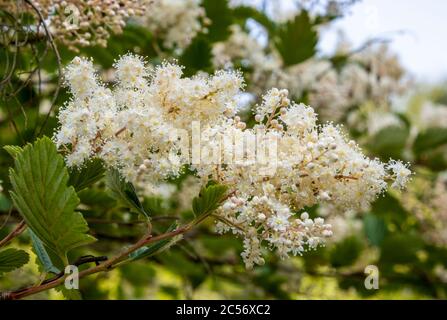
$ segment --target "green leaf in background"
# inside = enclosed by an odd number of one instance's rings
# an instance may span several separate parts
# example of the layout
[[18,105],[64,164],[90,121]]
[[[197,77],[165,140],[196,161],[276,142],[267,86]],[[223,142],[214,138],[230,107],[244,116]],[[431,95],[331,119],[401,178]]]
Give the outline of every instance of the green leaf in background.
[[12,248],[0,251],[0,276],[5,273],[12,271],[19,268],[28,263],[29,259],[28,253],[23,250]]
[[330,256],[331,263],[335,267],[339,267],[352,265],[357,259],[360,255],[364,247],[364,245],[360,239],[356,236],[351,236],[344,239],[340,242],[336,244],[335,248],[331,251]]
[[44,245],[41,240],[37,237],[31,229],[28,229],[30,236],[32,244],[33,250],[37,256],[37,257],[45,272],[50,272],[56,274],[57,274],[61,271],[56,267],[54,266],[50,257]]
[[415,262],[418,260],[417,256],[417,252],[423,248],[423,242],[421,238],[415,235],[409,234],[404,234],[400,233],[398,234],[393,234],[383,240],[381,247],[381,255],[380,260],[387,263],[394,264],[403,264]]
[[364,216],[363,222],[364,226],[364,230],[368,240],[372,245],[379,246],[382,242],[385,236],[387,231],[385,221],[379,217],[373,214],[368,214]]
[[58,152],[55,145],[49,138],[45,137],[32,144],[28,144],[21,153],[16,156],[15,163],[15,168],[10,170],[10,177],[13,188],[11,195],[13,201],[29,227],[42,242],[62,259],[67,264],[67,252],[74,248],[94,242],[95,238],[87,234],[88,226],[82,215],[74,211],[80,202],[73,187],[67,187],[69,176],[62,157]]
[[413,147],[415,154],[419,155],[424,152],[428,150],[436,148],[444,144],[447,144],[447,128],[429,128],[423,132],[419,133],[414,142]]
[[179,59],[179,63],[185,66],[184,72],[186,76],[190,76],[195,74],[198,70],[204,70],[208,69],[211,65],[211,60],[212,56],[211,51],[211,46],[204,36],[197,36],[193,41],[185,50],[182,55]]
[[206,187],[202,189],[198,197],[193,198],[193,211],[197,217],[199,216],[210,213],[214,210],[217,209],[220,203],[223,199],[227,191],[227,186],[215,184]]
[[4,194],[0,193],[0,212],[4,212],[9,210],[11,207],[11,203],[10,201]]
[[233,16],[228,4],[228,0],[203,0],[202,5],[205,9],[206,13],[206,17],[211,20],[211,25],[207,27],[208,31],[207,33],[207,37],[211,42],[222,41],[226,39],[230,35],[229,28],[233,21]]
[[105,170],[102,163],[101,159],[94,159],[83,165],[81,168],[73,168],[69,170],[70,177],[68,184],[74,187],[78,192],[84,189],[98,181],[103,178],[105,174]]
[[107,172],[107,177],[106,182],[107,186],[110,191],[112,197],[117,200],[123,203],[127,207],[135,212],[143,215],[148,218],[150,215],[146,211],[139,199],[136,193],[135,187],[130,183],[125,181],[117,170],[112,169]]
[[241,20],[241,25],[244,25],[247,19],[253,19],[264,27],[271,35],[275,33],[276,27],[275,23],[271,20],[262,12],[253,7],[245,6],[238,6],[233,9],[233,14],[237,20]]
[[55,290],[59,292],[63,295],[65,299],[70,300],[82,300],[82,296],[79,290],[75,289],[68,289],[64,286],[66,285],[62,285],[55,288]]
[[316,47],[318,40],[318,34],[316,32],[308,14],[305,10],[302,10],[300,14],[296,16],[293,20],[288,21],[279,27],[275,39],[275,45],[283,60],[285,66],[291,66],[305,61],[315,55],[316,51]]
[[[176,242],[178,241],[175,236],[174,238],[161,240],[155,243],[139,249],[130,254],[129,256],[132,260],[136,260],[146,258],[156,254],[168,248]],[[166,231],[166,233],[173,231],[177,228],[178,224],[177,223],[173,223]]]
[[402,126],[398,126],[394,125],[383,128],[375,134],[367,144],[370,151],[376,155],[380,156],[382,159],[387,160],[390,158],[402,158],[402,153],[406,145],[409,134],[408,128]]

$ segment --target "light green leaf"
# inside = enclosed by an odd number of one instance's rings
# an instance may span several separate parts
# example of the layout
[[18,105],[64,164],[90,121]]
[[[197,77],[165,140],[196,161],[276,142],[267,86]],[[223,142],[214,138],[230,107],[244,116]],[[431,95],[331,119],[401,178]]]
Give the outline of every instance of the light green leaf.
[[84,189],[98,181],[104,177],[105,171],[101,159],[93,159],[84,165],[80,168],[72,168],[69,172],[70,176],[68,184],[74,187],[78,192]]
[[117,170],[113,169],[108,171],[107,176],[106,182],[107,186],[110,191],[112,197],[117,200],[123,203],[127,207],[137,213],[143,214],[144,216],[148,217],[150,216],[146,211],[138,198],[135,188],[131,183],[125,181]]
[[65,299],[70,300],[82,300],[82,296],[79,290],[75,289],[68,289],[63,285],[56,287],[55,289],[63,295]]
[[67,262],[67,252],[74,248],[94,242],[95,238],[87,234],[88,226],[82,215],[75,210],[79,203],[79,199],[76,194],[75,189],[67,186],[68,178],[68,172],[64,164],[62,156],[58,154],[56,147],[49,138],[45,137],[32,144],[28,144],[21,153],[16,156],[15,163],[15,168],[10,170],[10,177],[13,188],[11,195],[14,204],[18,209],[29,227],[45,245],[60,257],[62,261]]
[[14,270],[19,268],[28,263],[29,259],[28,253],[23,250],[13,249],[15,248],[11,248],[1,251],[0,252],[0,275]]
[[208,214],[217,209],[224,197],[228,188],[223,185],[214,184],[206,187],[202,189],[198,197],[193,198],[193,211],[197,217],[206,214]]
[[56,274],[60,273],[60,270],[56,267],[54,266],[48,253],[44,245],[41,240],[37,237],[31,229],[28,229],[30,236],[32,244],[33,250],[37,256],[39,261],[42,266],[44,271],[46,272],[50,272]]
[[316,45],[318,41],[318,36],[307,12],[304,10],[292,20],[289,21],[278,27],[277,33],[275,39],[275,45],[281,56],[285,65],[288,66],[300,63],[312,57],[316,52]]
[[7,151],[10,156],[14,158],[24,150],[21,147],[12,145],[8,145],[3,147],[5,151]]

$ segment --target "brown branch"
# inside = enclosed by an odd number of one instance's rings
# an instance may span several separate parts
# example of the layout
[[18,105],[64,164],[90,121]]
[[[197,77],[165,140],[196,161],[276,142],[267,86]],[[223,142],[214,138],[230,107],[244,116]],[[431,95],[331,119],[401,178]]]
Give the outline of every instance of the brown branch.
[[4,239],[0,240],[0,247],[4,246],[14,239],[16,237],[19,235],[26,229],[26,225],[25,221],[22,220],[11,233],[8,234]]
[[[187,232],[194,226],[204,219],[200,219],[199,221],[195,221],[173,231],[155,236],[150,235],[146,235],[139,240],[139,241],[122,252],[98,265],[85,270],[79,273],[79,279],[96,273],[112,270],[119,262],[122,262],[127,259],[130,254],[142,247],[161,240],[168,239]],[[55,278],[48,280],[40,285],[27,288],[11,292],[0,293],[0,299],[11,300],[20,299],[33,294],[54,288],[62,284],[65,280],[66,276],[62,274],[55,277]]]

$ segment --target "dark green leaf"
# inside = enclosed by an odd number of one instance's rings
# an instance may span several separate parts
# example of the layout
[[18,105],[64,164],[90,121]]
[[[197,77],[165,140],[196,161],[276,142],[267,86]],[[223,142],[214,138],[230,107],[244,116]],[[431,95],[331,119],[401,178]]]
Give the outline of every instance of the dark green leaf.
[[377,246],[381,244],[385,236],[386,232],[386,225],[383,219],[380,218],[373,214],[367,214],[364,218],[364,230],[369,242],[373,245]]
[[433,149],[440,146],[440,145],[447,144],[447,128],[430,128],[425,131],[420,133],[416,138],[413,145],[413,149],[416,154],[419,155],[426,150]]
[[8,211],[11,207],[11,203],[10,201],[4,194],[0,193],[0,212],[3,211]]
[[202,5],[205,9],[206,13],[206,17],[211,20],[211,24],[208,28],[207,38],[212,42],[221,41],[225,40],[229,35],[229,27],[233,22],[233,18],[232,13],[228,5],[228,0],[203,0]]
[[14,270],[19,268],[28,263],[29,257],[28,253],[22,250],[12,248],[0,251],[0,275]]
[[373,136],[367,145],[370,151],[384,159],[388,160],[388,158],[402,158],[402,153],[406,145],[409,134],[408,128],[400,126],[396,126],[392,125],[394,126],[389,126],[382,129]]
[[310,20],[308,13],[304,10],[293,19],[279,26],[275,39],[275,45],[281,56],[285,65],[288,66],[300,63],[315,55],[316,51],[316,45],[318,41],[318,36]]
[[418,261],[417,255],[417,251],[423,248],[423,241],[419,237],[415,235],[405,234],[400,234],[391,235],[383,240],[381,247],[381,261],[394,264],[404,264]]
[[68,187],[68,171],[65,166],[62,156],[58,154],[56,147],[49,138],[45,137],[25,147],[21,153],[16,156],[15,163],[15,168],[10,170],[10,178],[13,188],[11,195],[14,204],[18,209],[29,227],[42,242],[59,256],[63,262],[67,262],[66,253],[72,249],[96,241],[93,237],[87,234],[88,227],[82,215],[74,211],[80,202],[73,187]]
[[107,186],[110,191],[113,198],[119,201],[124,205],[137,213],[142,214],[147,217],[151,216],[146,212],[136,193],[135,187],[129,182],[127,182],[123,179],[118,171],[114,169],[108,171],[106,180]]
[[360,239],[356,236],[352,236],[347,238],[336,244],[335,248],[331,251],[330,258],[331,262],[334,267],[338,267],[347,266],[352,264],[356,261],[360,254],[364,246]]
[[211,60],[212,56],[211,51],[211,46],[205,37],[200,36],[195,38],[188,48],[186,48],[179,60],[181,65],[186,66],[184,71],[186,76],[190,76],[194,74],[200,70],[205,70],[211,66]]
[[74,187],[78,192],[84,189],[98,181],[104,177],[105,171],[101,160],[97,159],[93,159],[84,165],[80,168],[74,168],[69,171],[70,177],[68,184]]
[[[166,239],[159,241],[155,243],[139,249],[130,254],[129,256],[132,260],[136,260],[146,258],[154,255],[170,247],[174,243],[178,240],[174,238],[169,238],[171,239]],[[166,231],[166,233],[169,232],[173,231],[177,228],[178,224],[177,223],[173,223]]]
[[193,211],[197,217],[206,214],[208,214],[217,209],[223,199],[225,195],[227,190],[227,186],[214,184],[206,187],[202,189],[198,197],[193,198]]

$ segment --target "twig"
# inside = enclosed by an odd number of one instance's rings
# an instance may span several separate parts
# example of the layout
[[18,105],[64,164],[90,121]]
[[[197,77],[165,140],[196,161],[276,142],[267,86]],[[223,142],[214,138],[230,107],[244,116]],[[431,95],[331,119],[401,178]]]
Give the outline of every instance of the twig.
[[57,64],[58,68],[58,84],[52,100],[51,106],[38,133],[39,137],[42,133],[44,128],[51,114],[56,103],[57,97],[58,99],[60,89],[62,85],[62,60],[58,50],[51,33],[48,28],[46,24],[43,16],[39,9],[29,0],[24,0],[27,4],[31,6],[38,16],[41,23],[47,36],[47,39],[56,57]]
[[22,220],[11,233],[8,234],[5,238],[0,241],[0,247],[4,246],[14,239],[16,237],[22,233],[26,228],[26,224],[25,221]]
[[[119,254],[94,267],[85,270],[79,273],[79,278],[82,278],[92,274],[98,273],[104,271],[108,271],[112,269],[120,262],[124,261],[133,252],[146,245],[162,240],[174,237],[181,234],[188,232],[192,227],[198,223],[193,221],[193,222],[173,231],[158,235],[159,236],[146,235],[139,240],[139,241]],[[59,286],[63,283],[66,277],[63,273],[55,277],[44,282],[41,285],[27,288],[12,292],[0,293],[0,299],[14,300],[18,299]]]

